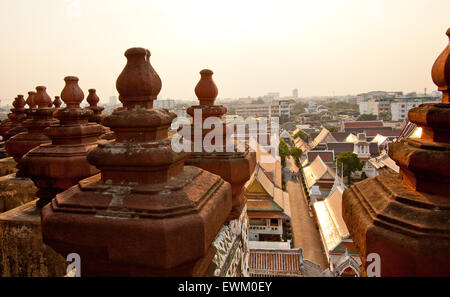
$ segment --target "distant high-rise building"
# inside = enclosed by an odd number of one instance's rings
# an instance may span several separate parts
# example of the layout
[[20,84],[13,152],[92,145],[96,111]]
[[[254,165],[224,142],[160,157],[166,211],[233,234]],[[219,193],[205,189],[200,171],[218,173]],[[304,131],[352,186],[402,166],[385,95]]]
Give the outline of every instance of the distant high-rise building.
[[109,99],[109,105],[113,106],[117,104],[117,98],[118,100],[117,96],[110,96]]
[[292,91],[293,99],[298,99],[298,89],[296,88]]

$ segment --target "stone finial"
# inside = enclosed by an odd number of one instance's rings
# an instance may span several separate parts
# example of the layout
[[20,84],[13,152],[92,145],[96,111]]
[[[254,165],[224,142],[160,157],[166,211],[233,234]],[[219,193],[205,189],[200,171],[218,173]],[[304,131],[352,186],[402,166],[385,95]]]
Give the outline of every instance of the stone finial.
[[72,76],[68,76],[64,78],[64,80],[66,84],[61,93],[61,98],[66,104],[67,108],[72,109],[80,108],[80,104],[83,100],[84,98],[84,94],[80,87],[79,88],[78,81],[79,81],[78,77]]
[[[228,110],[222,105],[214,105],[218,93],[218,89],[212,77],[213,71],[206,69],[200,71],[201,78],[195,88],[195,92],[199,100],[199,105],[188,107],[187,112],[193,119],[191,126],[191,141],[195,147],[196,142],[200,141],[203,144],[204,137],[213,129],[206,129],[200,127],[202,132],[196,135],[196,127],[195,110],[201,110],[202,122],[209,118],[213,118],[220,119],[223,125],[222,138],[222,148],[212,154],[206,150],[204,145],[202,145],[202,152],[197,152],[191,153],[185,164],[198,167],[218,175],[231,184],[232,188],[232,210],[226,221],[238,219],[245,205],[245,198],[242,194],[243,187],[250,177],[254,169],[256,162],[256,154],[252,153],[247,150],[245,152],[227,153],[225,148],[231,142],[236,145],[233,139],[226,137],[230,134],[226,131],[233,128],[226,125],[221,118]],[[218,139],[214,139],[215,144]]]
[[195,93],[199,101],[199,105],[195,106],[192,106],[187,109],[187,113],[194,118],[194,110],[198,109],[202,109],[202,122],[207,118],[212,116],[220,118],[228,111],[224,106],[220,105],[214,105],[216,98],[218,94],[218,89],[212,77],[213,71],[208,69],[204,69],[200,71],[201,77],[195,88]]
[[[408,111],[408,120],[422,129],[421,136],[404,138],[389,145],[389,155],[399,167],[399,174],[387,173],[356,183],[344,192],[342,202],[342,214],[352,239],[359,250],[363,267],[367,267],[366,258],[373,253],[378,254],[381,277],[394,276],[424,276],[428,277],[449,276],[448,262],[450,263],[450,195],[450,113],[449,92],[450,72],[449,45],[437,59],[432,70],[432,79],[443,93],[443,103],[425,103]],[[446,35],[450,35],[449,29]]]
[[34,100],[36,94],[37,93],[33,91],[29,91],[28,94],[28,96],[25,102],[26,106],[27,104],[29,109],[33,109],[37,106]]
[[96,93],[96,89],[89,89],[88,91],[89,93],[86,99],[88,103],[89,103],[91,107],[97,106],[98,103],[100,99]]
[[[40,146],[27,154],[22,158],[22,162],[26,175],[34,181],[39,190],[37,193],[38,200],[35,205],[40,208],[48,203],[57,194],[69,188],[78,183],[78,181],[98,173],[98,169],[88,163],[86,158],[89,151],[97,145],[97,139],[103,131],[102,127],[95,123],[88,123],[88,118],[94,113],[90,110],[78,107],[85,96],[77,84],[78,78],[71,76],[65,78],[66,85],[61,93],[62,98],[65,102],[67,106],[64,108],[58,108],[53,112],[53,116],[59,119],[60,125],[51,125],[43,130],[43,133],[51,140],[51,144]],[[71,168],[67,171],[65,168]]]
[[125,53],[127,60],[127,64],[119,76],[116,82],[116,87],[119,93],[119,98],[120,100],[126,108],[131,109],[138,105],[147,108],[153,108],[153,103],[160,91],[162,86],[160,78],[150,63],[150,51],[143,48],[130,48]]
[[62,106],[62,100],[61,102],[60,96],[55,96],[55,98],[53,102],[54,107],[56,108],[60,108],[61,104]]
[[442,92],[442,103],[450,103],[450,27],[445,34],[449,37],[449,43],[447,46],[437,59],[434,64],[432,68],[432,78],[434,83],[438,86],[438,90]]
[[218,94],[218,90],[216,85],[212,77],[213,71],[208,69],[204,69],[200,71],[201,77],[198,83],[195,88],[195,93],[198,98],[201,105],[214,105],[215,100]]
[[216,252],[213,243],[231,209],[231,186],[216,175],[198,168],[183,165],[187,154],[173,152],[167,130],[176,115],[165,109],[150,109],[160,89],[161,84],[158,76],[149,65],[149,50],[133,48],[126,52],[128,63],[116,82],[124,108],[114,110],[112,114],[104,118],[102,123],[116,133],[116,142],[101,143],[88,153],[88,161],[100,170],[101,174],[79,182],[79,185],[57,195],[42,211],[42,229],[44,241],[59,253],[66,255],[68,250],[79,254],[83,260],[83,276],[204,276],[209,269]]
[[40,109],[45,108],[49,108],[49,104],[50,106],[52,103],[50,96],[47,94],[45,86],[37,86],[36,89],[36,94],[34,98],[34,103],[38,105],[36,106]]
[[13,102],[13,106],[17,109],[22,108],[24,108],[25,104],[24,96],[22,95],[17,95],[17,96]]

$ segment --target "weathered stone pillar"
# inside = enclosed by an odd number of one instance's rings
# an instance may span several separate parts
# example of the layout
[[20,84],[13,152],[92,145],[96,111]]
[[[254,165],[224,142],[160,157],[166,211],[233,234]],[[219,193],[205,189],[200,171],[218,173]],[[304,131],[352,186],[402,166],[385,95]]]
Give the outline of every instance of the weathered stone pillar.
[[26,119],[25,108],[24,110],[25,103],[24,96],[22,95],[18,95],[15,99],[13,103],[14,108],[11,109],[11,113],[7,115],[10,120],[9,125],[9,130],[6,132],[4,137],[5,141],[17,134],[26,131],[26,130],[21,124],[22,121]]
[[[218,175],[231,184],[233,207],[226,223],[217,237],[214,244],[218,250],[214,259],[217,268],[211,272],[210,276],[248,276],[247,272],[249,252],[248,247],[248,221],[245,195],[243,195],[243,188],[253,172],[256,164],[256,152],[250,152],[247,145],[244,152],[238,151],[237,146],[233,139],[227,137],[232,135],[226,131],[234,132],[234,127],[228,127],[221,117],[228,111],[221,105],[214,105],[218,93],[218,89],[212,77],[213,71],[205,69],[200,72],[201,78],[195,88],[195,92],[199,100],[199,105],[188,108],[187,113],[193,117],[190,128],[192,144],[191,148],[192,152],[185,164],[198,167]],[[202,117],[197,120],[196,115],[199,111]]]
[[53,105],[56,110],[60,109],[60,108],[62,104],[62,100],[61,102],[60,96],[55,96],[55,98],[52,104],[53,104]]
[[[245,152],[239,152],[235,143],[232,139],[228,139],[227,130],[235,127],[227,127],[225,121],[222,120],[222,116],[226,113],[227,109],[221,105],[214,105],[218,92],[217,87],[212,77],[213,73],[210,69],[205,69],[200,72],[201,76],[200,80],[195,88],[195,92],[198,98],[200,105],[188,107],[187,112],[193,119],[191,126],[191,130],[192,152],[186,162],[186,164],[198,167],[218,175],[231,184],[232,188],[233,207],[228,220],[229,221],[239,218],[246,203],[245,197],[243,194],[243,188],[253,172],[256,164],[256,152],[250,152],[247,146]],[[217,122],[211,121],[211,128],[205,128],[204,125],[206,119],[212,120],[214,116]],[[210,141],[213,147],[206,147],[205,142],[206,137]],[[201,112],[201,119],[195,119],[195,111]],[[222,125],[223,129],[219,130],[214,125]],[[197,141],[201,146],[199,152],[196,143]],[[210,138],[207,134],[212,134]],[[216,133],[216,137],[211,137]],[[227,145],[229,149],[227,153]]]
[[55,195],[75,185],[81,180],[85,178],[99,173],[98,169],[88,163],[86,158],[89,151],[96,147],[98,137],[103,131],[102,127],[95,123],[88,123],[88,118],[92,116],[93,112],[88,109],[83,109],[79,107],[84,98],[84,94],[78,84],[78,78],[73,76],[69,76],[64,79],[66,84],[61,93],[61,98],[65,102],[67,107],[63,108],[58,108],[54,115],[59,120],[59,124],[52,125],[44,129],[43,133],[51,140],[51,144],[42,145],[30,151],[22,157],[22,164],[25,175],[33,180],[38,189],[37,196],[40,198],[36,207],[40,208],[52,200]]
[[52,142],[43,132],[44,129],[50,125],[58,123],[58,120],[54,119],[53,116],[54,108],[48,107],[51,103],[51,100],[49,96],[46,92],[46,87],[42,86],[36,87],[37,92],[34,98],[34,102],[39,107],[36,109],[31,109],[32,119],[25,120],[22,124],[28,131],[20,133],[11,138],[6,142],[5,147],[8,153],[14,158],[17,163],[18,172],[16,173],[17,177],[25,177],[21,169],[21,160],[22,156],[32,149],[42,144],[48,143]]
[[[6,133],[7,133],[11,126],[12,121],[9,118],[9,113],[7,118],[1,121],[0,128],[0,136],[2,136],[2,142],[6,141],[5,140]],[[13,101],[14,103],[14,100]]]
[[28,96],[25,102],[25,103],[28,107],[25,111],[25,112],[27,119],[31,119],[32,117],[32,109],[36,109],[37,107],[37,103],[36,105],[34,97],[35,99],[36,92],[32,91],[28,91]]
[[[96,93],[96,89],[89,89],[89,94],[87,97],[87,101],[90,105],[86,108],[91,110],[93,111],[93,115],[89,118],[89,122],[100,124],[101,124],[104,117],[105,116],[101,114],[104,109],[104,107],[98,106],[97,105],[100,100],[97,94]],[[102,126],[103,130],[103,132],[99,139],[112,140],[115,138],[114,134],[108,127]]]
[[101,174],[81,181],[78,185],[60,194],[42,209],[42,229],[44,241],[64,256],[70,253],[78,253],[81,257],[81,276],[201,276],[207,274],[216,251],[212,243],[225,221],[231,209],[231,186],[218,176],[198,168],[184,165],[186,155],[172,152],[167,131],[176,114],[163,109],[152,109],[153,103],[161,88],[161,80],[149,62],[150,52],[143,48],[131,48],[125,52],[127,64],[117,80],[116,86],[124,107],[116,110],[102,122],[116,133],[116,142],[101,144],[89,153],[87,160],[101,170]]
[[[450,276],[450,105],[449,101],[450,83],[450,44],[435,62],[432,71],[433,80],[443,94],[442,104],[424,104],[410,110],[408,116],[410,121],[416,123],[422,130],[420,138],[407,138],[390,145],[389,155],[400,168],[400,174],[386,174],[357,183],[343,193],[343,216],[353,240],[359,249],[363,264],[369,274],[370,270],[366,261],[369,254],[376,253],[381,257],[381,276]],[[450,28],[446,34],[450,37]]]

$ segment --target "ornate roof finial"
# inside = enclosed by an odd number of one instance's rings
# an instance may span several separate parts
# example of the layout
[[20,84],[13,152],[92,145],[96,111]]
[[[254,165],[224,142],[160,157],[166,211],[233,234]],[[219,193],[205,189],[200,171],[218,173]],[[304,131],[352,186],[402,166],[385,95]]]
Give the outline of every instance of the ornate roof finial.
[[213,71],[208,69],[204,69],[200,71],[201,77],[198,83],[195,88],[195,93],[198,98],[201,105],[210,105],[208,106],[214,105],[215,100],[218,94],[218,89],[212,77]]
[[68,76],[63,79],[67,83],[61,93],[61,99],[65,102],[68,109],[72,108],[76,109],[80,107],[80,103],[82,102],[84,98],[84,94],[80,87],[79,88],[78,81],[79,81],[78,77],[72,76]]
[[447,46],[437,59],[434,64],[432,68],[432,78],[434,83],[438,86],[438,90],[442,92],[442,103],[450,103],[450,27],[445,34],[449,37],[449,43]]
[[17,96],[13,102],[13,106],[16,108],[24,108],[25,104],[24,96],[22,95],[17,95]]
[[[149,50],[132,48],[126,52],[128,63],[116,82],[124,108],[114,110],[112,114],[103,119],[103,123],[116,133],[116,142],[100,142],[97,147],[89,151],[88,161],[101,171],[99,175],[80,181],[78,185],[56,196],[42,211],[42,229],[44,242],[48,242],[55,251],[67,255],[67,249],[80,255],[84,261],[83,276],[205,276],[210,269],[216,252],[214,243],[232,207],[231,186],[215,174],[184,164],[187,153],[177,153],[172,150],[171,141],[168,137],[168,129],[176,115],[166,109],[151,108],[161,86],[160,80],[148,62]],[[93,248],[98,252],[91,258]]]
[[28,94],[28,96],[25,102],[26,106],[27,104],[29,109],[33,109],[36,108],[37,105],[34,100],[36,94],[37,93],[33,91],[29,91]]
[[99,98],[97,94],[96,93],[96,89],[89,89],[88,91],[89,93],[86,99],[88,103],[89,103],[91,107],[96,107],[99,101]]
[[119,99],[127,109],[132,109],[138,105],[148,109],[153,107],[153,101],[156,100],[162,86],[161,80],[159,76],[150,64],[150,51],[143,48],[130,48],[125,53],[127,60],[127,64],[119,76],[116,82],[116,87],[119,93]]
[[52,104],[52,102],[50,96],[47,94],[45,86],[37,86],[36,89],[36,94],[34,98],[34,103],[38,105],[36,106],[40,109],[47,108],[51,108],[48,106]]
[[62,102],[59,96],[55,96],[55,98],[53,102],[54,107],[56,108],[60,108],[60,107],[62,103]]

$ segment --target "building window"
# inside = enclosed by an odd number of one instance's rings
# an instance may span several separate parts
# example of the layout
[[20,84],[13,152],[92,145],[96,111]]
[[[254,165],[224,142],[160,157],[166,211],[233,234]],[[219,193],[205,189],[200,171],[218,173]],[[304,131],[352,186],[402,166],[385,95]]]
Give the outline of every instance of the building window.
[[267,226],[267,221],[266,219],[254,218],[252,219],[250,219],[250,225],[257,226]]
[[278,226],[279,225],[278,220],[279,219],[270,219],[270,226]]

